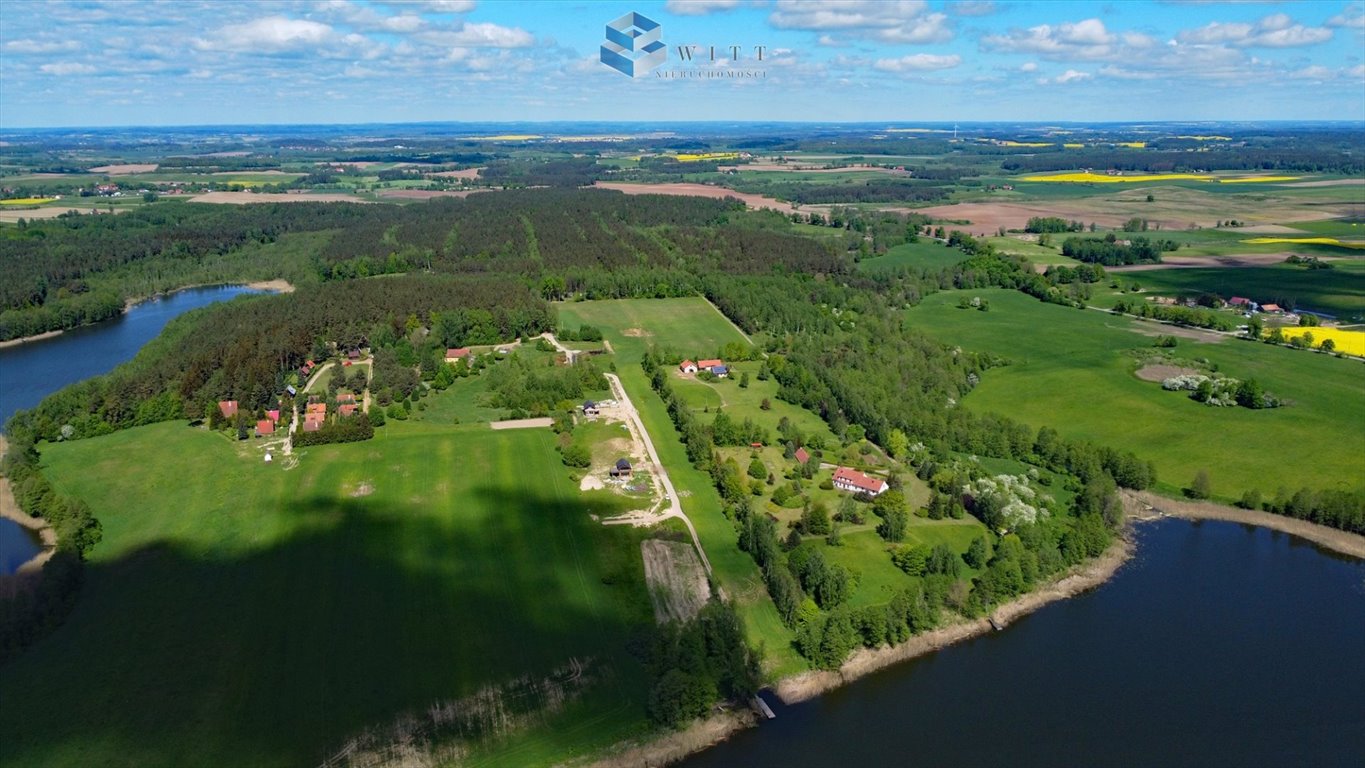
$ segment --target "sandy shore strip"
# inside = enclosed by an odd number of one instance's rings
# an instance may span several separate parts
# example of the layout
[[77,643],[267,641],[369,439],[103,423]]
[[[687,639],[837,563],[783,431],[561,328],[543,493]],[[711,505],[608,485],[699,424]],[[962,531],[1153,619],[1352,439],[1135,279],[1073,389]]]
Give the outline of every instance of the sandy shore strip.
[[[38,532],[43,545],[39,553],[16,569],[15,576],[38,572],[56,550],[56,533],[46,521],[29,515],[20,509],[14,496],[8,478],[0,476],[0,517],[11,520],[30,530]],[[8,450],[7,439],[0,435],[0,460]]]
[[0,342],[0,349],[18,346],[26,343],[55,337],[60,335],[65,331],[61,330],[54,330],[30,336],[18,338]]
[[774,692],[788,705],[807,700],[889,666],[936,651],[951,644],[992,632],[991,618],[1002,627],[1051,603],[1077,595],[1094,588],[1106,581],[1132,556],[1134,545],[1128,537],[1122,537],[1100,556],[1079,566],[1051,583],[997,607],[990,617],[957,622],[913,637],[898,646],[858,650],[838,671],[810,671],[781,680],[774,687]]
[[290,282],[282,279],[273,279],[273,280],[249,282],[245,284],[246,287],[253,290],[265,291],[277,293],[290,293],[294,292],[295,288]]
[[723,741],[735,733],[756,724],[757,716],[745,709],[716,715],[696,723],[682,731],[667,734],[652,740],[640,742],[633,741],[620,743],[608,749],[609,755],[591,762],[581,763],[571,762],[567,765],[586,765],[592,768],[637,768],[641,766],[663,766],[678,762],[692,754],[702,751]]
[[1148,491],[1122,491],[1126,502],[1138,508],[1129,507],[1130,516],[1140,519],[1144,513],[1151,519],[1155,516],[1167,516],[1193,520],[1220,520],[1258,526],[1292,535],[1338,553],[1360,559],[1365,559],[1365,536],[1298,519],[1259,510],[1248,510],[1206,501],[1189,501],[1164,498]]

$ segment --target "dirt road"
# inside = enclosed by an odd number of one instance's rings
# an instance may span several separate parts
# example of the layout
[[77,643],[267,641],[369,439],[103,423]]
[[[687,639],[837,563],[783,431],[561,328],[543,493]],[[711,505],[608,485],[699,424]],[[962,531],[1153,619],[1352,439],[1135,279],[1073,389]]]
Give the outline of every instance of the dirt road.
[[666,469],[663,465],[637,411],[616,374],[605,373],[614,396],[618,401],[629,426],[638,436],[645,446],[652,470],[663,488],[667,502],[667,509],[656,520],[660,522],[673,516],[681,519],[689,530],[698,554],[707,573],[711,573],[712,569],[693,524],[683,511],[678,496]]

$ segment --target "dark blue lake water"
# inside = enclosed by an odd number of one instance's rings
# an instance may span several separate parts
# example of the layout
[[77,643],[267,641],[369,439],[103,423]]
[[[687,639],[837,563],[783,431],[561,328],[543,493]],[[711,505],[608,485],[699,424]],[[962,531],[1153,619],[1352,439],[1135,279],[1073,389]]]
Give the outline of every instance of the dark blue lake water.
[[[240,295],[260,292],[241,285],[189,289],[140,303],[118,318],[66,332],[58,336],[0,350],[0,427],[17,411],[35,406],[46,396],[74,382],[106,373],[131,358],[173,318],[190,310]],[[29,532],[11,521],[0,518],[0,575],[8,574],[39,551],[39,540]]]
[[775,709],[778,717],[684,762],[688,768],[731,766],[1195,766],[1365,766],[1365,563],[1332,555],[1286,535],[1225,522],[1194,522],[1171,519],[1139,525],[1137,556],[1110,581],[1091,593],[1048,606],[1005,629],[875,674],[810,702]]

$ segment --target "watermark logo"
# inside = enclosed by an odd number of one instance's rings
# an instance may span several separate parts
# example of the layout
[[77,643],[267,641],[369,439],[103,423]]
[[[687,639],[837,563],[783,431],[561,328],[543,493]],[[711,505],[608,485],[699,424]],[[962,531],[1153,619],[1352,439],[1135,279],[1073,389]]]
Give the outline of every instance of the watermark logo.
[[662,29],[660,24],[636,12],[630,12],[606,25],[606,38],[600,48],[600,59],[602,63],[632,78],[643,77],[666,62],[667,50],[661,39]]

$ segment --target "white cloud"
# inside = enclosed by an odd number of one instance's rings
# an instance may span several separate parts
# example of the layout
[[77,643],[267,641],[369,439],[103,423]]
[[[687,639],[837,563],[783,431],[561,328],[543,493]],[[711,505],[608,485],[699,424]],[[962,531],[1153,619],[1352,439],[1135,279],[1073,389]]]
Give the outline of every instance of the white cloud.
[[1365,31],[1365,2],[1350,3],[1342,12],[1328,19],[1326,23],[1327,27],[1335,27],[1348,28]]
[[893,59],[880,59],[875,62],[874,68],[881,71],[898,73],[942,70],[957,67],[961,62],[961,57],[955,54],[951,55],[938,55],[921,53]]
[[535,41],[532,34],[521,28],[507,27],[492,23],[484,22],[482,23],[466,23],[458,30],[441,35],[441,39],[448,44],[458,47],[489,48],[518,48],[532,46]]
[[1231,22],[1213,22],[1197,29],[1184,31],[1177,36],[1180,41],[1195,44],[1226,44],[1238,47],[1271,47],[1276,48],[1306,46],[1324,42],[1332,38],[1332,31],[1324,27],[1308,27],[1296,23],[1287,14],[1279,13],[1267,16],[1254,24]]
[[194,40],[195,47],[204,50],[214,50],[244,53],[273,53],[292,52],[319,47],[335,37],[335,31],[330,25],[303,19],[294,19],[282,16],[269,16],[249,22],[224,26],[207,38],[198,38]]
[[17,39],[4,43],[3,50],[15,53],[28,54],[41,54],[59,52],[67,52],[79,49],[80,44],[74,40],[54,41],[44,41],[29,39]]
[[72,62],[60,62],[56,63],[43,64],[39,68],[41,72],[48,74],[60,76],[81,75],[94,74],[97,70],[95,67],[87,64]]
[[460,14],[467,13],[475,9],[476,3],[472,0],[425,0],[418,5],[432,12],[439,13],[447,13]]
[[709,14],[713,12],[722,12],[731,10],[739,6],[739,0],[668,0],[665,7],[668,12],[678,15],[692,16]]
[[1054,25],[1043,24],[1023,30],[1014,27],[1004,34],[986,36],[982,41],[982,48],[999,52],[1032,53],[1052,61],[1079,60],[1109,60],[1119,58],[1129,58],[1157,45],[1155,40],[1141,33],[1129,32],[1118,34],[1109,31],[1101,20],[1093,18],[1077,22]]
[[1361,64],[1353,67],[1346,71],[1346,75],[1351,78],[1365,80],[1365,64]]
[[974,17],[985,16],[993,14],[999,9],[993,0],[956,0],[947,4],[946,8],[951,15]]
[[1069,69],[1052,80],[1053,83],[1060,84],[1066,84],[1075,82],[1079,82],[1091,79],[1093,77],[1090,73],[1079,71],[1073,69]]
[[775,28],[814,31],[838,31],[891,43],[921,44],[948,41],[953,38],[952,23],[946,14],[928,11],[927,3],[922,0],[778,0],[768,20]]
[[1038,67],[1038,63],[1029,61],[1025,63],[1019,67],[1019,71],[1029,73],[1037,71]]

